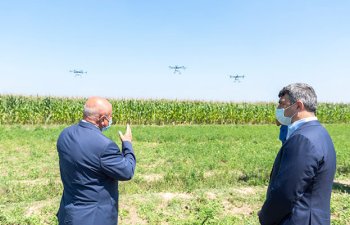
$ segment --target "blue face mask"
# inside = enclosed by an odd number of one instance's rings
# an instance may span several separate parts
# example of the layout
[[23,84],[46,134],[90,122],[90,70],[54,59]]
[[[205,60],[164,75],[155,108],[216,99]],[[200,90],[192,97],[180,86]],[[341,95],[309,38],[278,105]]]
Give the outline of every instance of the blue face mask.
[[293,105],[295,104],[293,104],[291,105],[286,108],[277,108],[275,114],[277,120],[283,125],[290,125],[292,120],[292,119],[296,113],[290,117],[286,117],[284,114],[285,110],[292,106]]
[[107,126],[102,128],[102,131],[105,131],[109,129],[112,124],[112,118],[109,120],[107,119],[109,123]]

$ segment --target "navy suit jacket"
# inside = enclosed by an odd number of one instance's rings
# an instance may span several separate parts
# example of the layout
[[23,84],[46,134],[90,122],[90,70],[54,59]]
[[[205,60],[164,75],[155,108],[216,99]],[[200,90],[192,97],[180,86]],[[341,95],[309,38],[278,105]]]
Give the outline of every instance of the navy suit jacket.
[[100,130],[91,123],[80,121],[79,124],[71,126],[63,130],[58,139],[57,144],[61,177],[64,189],[59,209],[57,215],[59,224],[80,225],[116,225],[118,218],[118,181],[130,180],[133,176],[136,163],[136,159],[130,142],[124,141],[122,144],[122,153],[119,149],[115,142],[104,136]]
[[296,130],[282,146],[275,160],[271,174],[269,186],[267,192],[266,200],[259,214],[260,223],[264,225],[288,225],[292,224],[299,225],[330,225],[330,201],[334,176],[336,168],[336,155],[332,141],[328,133],[322,125],[317,121],[311,121],[302,125]]

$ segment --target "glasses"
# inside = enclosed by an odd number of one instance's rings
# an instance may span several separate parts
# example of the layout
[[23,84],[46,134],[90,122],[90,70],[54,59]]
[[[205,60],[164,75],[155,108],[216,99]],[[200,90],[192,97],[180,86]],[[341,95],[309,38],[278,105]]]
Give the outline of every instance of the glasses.
[[104,115],[100,117],[100,121],[101,121],[105,119],[109,122],[112,117],[108,115]]

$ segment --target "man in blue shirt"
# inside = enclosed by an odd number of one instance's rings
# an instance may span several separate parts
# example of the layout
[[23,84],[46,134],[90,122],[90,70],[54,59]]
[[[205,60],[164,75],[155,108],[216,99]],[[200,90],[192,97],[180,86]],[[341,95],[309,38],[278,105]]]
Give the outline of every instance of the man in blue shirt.
[[282,146],[276,157],[271,174],[265,201],[260,212],[258,214],[261,225],[330,225],[330,201],[334,176],[336,167],[336,155],[332,140],[326,130],[318,121],[315,115],[317,104],[317,97],[313,88],[307,84],[299,83],[295,83],[284,87],[279,93],[279,104],[276,110],[276,119],[283,125],[288,126],[288,131],[285,142]]

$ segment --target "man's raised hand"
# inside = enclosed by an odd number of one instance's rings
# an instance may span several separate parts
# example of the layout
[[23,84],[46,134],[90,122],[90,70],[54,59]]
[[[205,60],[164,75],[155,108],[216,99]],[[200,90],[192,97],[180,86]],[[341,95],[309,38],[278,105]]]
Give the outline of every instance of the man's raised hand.
[[117,132],[119,133],[119,138],[120,136],[121,141],[127,141],[131,142],[132,140],[132,134],[131,129],[129,124],[127,124],[125,135],[124,133],[123,135],[121,131]]

